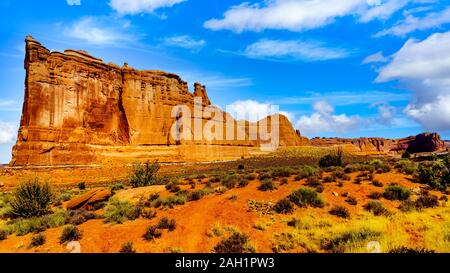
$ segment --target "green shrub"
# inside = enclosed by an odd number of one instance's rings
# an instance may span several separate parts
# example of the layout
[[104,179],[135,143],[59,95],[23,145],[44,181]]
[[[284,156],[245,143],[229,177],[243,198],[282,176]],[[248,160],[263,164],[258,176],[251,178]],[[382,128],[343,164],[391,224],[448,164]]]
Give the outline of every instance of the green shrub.
[[40,246],[44,244],[45,244],[46,240],[45,235],[41,234],[37,234],[32,237],[29,246],[30,248]]
[[81,209],[77,210],[72,210],[67,212],[65,222],[66,224],[79,225],[89,220],[97,218],[96,214],[93,213],[85,210],[86,209]]
[[189,193],[187,199],[190,201],[194,201],[199,200],[205,196],[205,194],[204,190],[200,189],[193,191]]
[[309,206],[322,208],[325,204],[324,202],[319,196],[316,191],[305,188],[300,188],[300,189],[293,192],[291,194],[289,197],[290,201],[291,201],[295,204],[301,207],[305,207]]
[[179,185],[178,186],[179,182],[179,181],[175,180],[177,181],[172,181],[165,185],[166,190],[167,190],[172,193],[176,193],[180,191],[181,189]]
[[352,246],[361,246],[366,242],[378,238],[381,234],[378,232],[363,228],[363,229],[355,231],[350,231],[344,232],[333,237],[323,240],[322,244],[322,248],[327,251],[334,253],[341,253],[345,252],[346,248]]
[[338,166],[342,166],[343,164],[343,153],[341,148],[340,147],[336,153],[334,153],[330,154],[323,157],[319,160],[319,166],[323,168],[330,167]]
[[226,188],[231,189],[235,188],[238,183],[238,178],[237,176],[233,174],[234,175],[228,175],[224,177],[221,181],[221,184],[226,187]]
[[290,214],[294,212],[294,208],[293,204],[290,200],[286,199],[281,199],[275,204],[274,208],[275,212],[279,213],[280,214]]
[[271,171],[271,175],[273,178],[282,177],[289,177],[293,172],[293,170],[291,168],[287,167],[277,167],[279,168],[275,168]]
[[157,228],[162,229],[169,229],[167,230],[172,231],[176,229],[176,220],[174,219],[170,219],[166,217],[162,217],[164,218],[161,218],[157,226]]
[[246,179],[242,179],[242,178],[239,180],[238,187],[241,188],[248,186],[249,182],[250,181]]
[[396,164],[396,168],[402,173],[409,175],[413,175],[417,171],[418,167],[416,163],[407,159],[402,159]]
[[348,204],[353,205],[357,205],[357,203],[358,203],[356,198],[351,196],[350,196],[345,200]]
[[105,208],[104,219],[105,217],[105,222],[109,222],[116,223],[120,224],[128,220],[133,220],[137,218],[135,208],[130,202],[126,201],[122,201],[116,198],[112,198],[108,203],[106,207]]
[[313,176],[315,176],[319,173],[318,172],[317,168],[313,167],[314,166],[304,165],[306,166],[302,166],[299,170],[299,171],[298,175],[295,178],[296,181],[303,179]]
[[412,248],[404,246],[400,246],[402,247],[397,247],[390,250],[389,253],[406,254],[423,254],[436,253],[434,252],[436,251],[423,248],[422,249],[418,248]]
[[78,186],[79,190],[85,190],[86,188],[86,183],[84,182],[79,182],[77,186]]
[[386,188],[383,194],[383,197],[389,200],[408,200],[411,194],[410,190],[402,186],[394,184],[392,184],[387,187]]
[[367,196],[371,199],[375,199],[376,200],[380,199],[383,195],[383,193],[379,192],[373,192],[371,193]]
[[367,211],[372,212],[375,216],[386,215],[388,214],[388,212],[384,205],[381,201],[375,200],[377,201],[369,201],[364,207]]
[[2,229],[0,229],[0,241],[4,240],[6,239],[8,235],[7,231],[6,231]]
[[65,224],[66,218],[66,212],[58,212],[56,213],[47,215],[39,217],[23,218],[15,219],[7,223],[6,229],[11,233],[16,233],[19,237],[33,232],[40,232],[44,231],[49,228],[53,228],[61,226]]
[[12,213],[14,216],[28,218],[32,217],[41,216],[47,214],[52,200],[52,192],[50,187],[48,183],[40,183],[37,177],[34,179],[28,180],[18,185],[14,192],[13,198],[10,203],[12,209]]
[[179,194],[181,195],[169,196],[165,198],[159,198],[151,202],[151,206],[155,208],[162,207],[160,206],[165,207],[172,208],[178,205],[182,205],[186,203],[187,201],[187,196],[184,194]]
[[110,186],[110,190],[113,192],[120,190],[125,188],[125,185],[123,183],[119,182],[115,183]]
[[121,253],[134,253],[137,251],[134,248],[134,247],[133,243],[129,241],[130,242],[127,242],[122,245],[120,250],[118,251]]
[[260,182],[262,183],[258,186],[258,190],[265,191],[272,191],[277,189],[276,185],[275,184],[272,179],[266,179]]
[[420,164],[417,173],[417,180],[421,183],[429,185],[433,189],[441,190],[442,191],[446,190],[449,185],[450,187],[450,165],[447,158],[443,161],[438,161],[434,162],[429,166],[425,164]]
[[151,226],[147,228],[143,236],[144,240],[150,241],[151,240],[155,240],[153,239],[157,238],[161,237],[162,234],[160,230],[158,230],[157,226]]
[[433,195],[428,194],[424,194],[420,196],[419,197],[415,202],[414,201],[416,209],[429,208],[433,208],[439,206],[439,204],[438,197]]
[[244,178],[247,180],[252,181],[250,180],[255,180],[256,179],[256,175],[252,173],[253,174],[247,174]]
[[377,180],[373,180],[372,183],[373,186],[379,187],[383,187],[385,185],[383,183]]
[[351,218],[350,217],[350,213],[348,209],[342,206],[335,206],[328,212],[332,215],[336,215],[335,216],[347,219]]
[[254,253],[255,249],[249,245],[249,241],[250,241],[248,236],[239,232],[234,232],[231,236],[227,238],[222,240],[214,247],[214,251],[217,253]]
[[402,155],[402,159],[410,159],[411,157],[411,153],[407,151],[405,151]]
[[152,185],[159,184],[159,180],[158,179],[157,174],[160,168],[160,164],[156,161],[152,163],[147,162],[143,164],[139,163],[135,163],[133,166],[133,171],[131,176],[129,179],[130,183],[134,188],[138,187],[142,187]]
[[70,225],[64,228],[60,237],[60,243],[62,244],[67,242],[76,241],[80,240],[82,237],[82,233],[76,226]]

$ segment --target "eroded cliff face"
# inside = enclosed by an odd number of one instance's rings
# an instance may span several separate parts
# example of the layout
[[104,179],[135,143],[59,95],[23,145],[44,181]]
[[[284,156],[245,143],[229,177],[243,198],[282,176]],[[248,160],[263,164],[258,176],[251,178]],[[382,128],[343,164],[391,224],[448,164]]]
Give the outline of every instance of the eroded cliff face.
[[[241,140],[195,138],[193,128],[184,128],[192,136],[187,139],[174,138],[171,133],[172,126],[177,119],[172,112],[175,106],[184,105],[193,112],[194,106],[194,97],[202,98],[201,109],[211,105],[205,87],[198,83],[194,84],[194,92],[190,94],[187,84],[176,75],[156,70],[139,71],[130,67],[126,64],[122,67],[112,64],[107,64],[83,51],[67,50],[63,53],[59,52],[51,52],[30,36],[26,39],[25,69],[26,73],[24,102],[21,122],[17,142],[13,149],[13,157],[10,165],[16,166],[31,165],[56,165],[101,163],[107,161],[157,159],[165,161],[217,160],[244,156],[256,150],[264,141],[258,138],[252,140],[249,136],[251,126],[265,126],[263,121],[256,123],[242,123],[232,120],[234,136],[240,128],[245,132],[245,138]],[[294,130],[288,119],[281,115],[276,117],[280,122],[280,146],[292,146],[306,144],[307,140]],[[224,132],[228,129],[225,124],[225,119],[232,117],[216,108],[215,115],[201,117],[201,124],[206,124],[209,120],[222,117],[223,122],[218,125]],[[270,122],[273,117],[269,117],[266,121]]]
[[406,151],[413,153],[428,152],[434,152],[445,151],[447,148],[445,143],[437,133],[423,133],[416,136],[411,136],[406,138],[396,139],[372,138],[359,138],[355,139],[335,138],[317,138],[311,139],[310,144],[317,146],[323,146],[346,145],[348,149],[352,149],[357,152],[370,153],[402,153]]

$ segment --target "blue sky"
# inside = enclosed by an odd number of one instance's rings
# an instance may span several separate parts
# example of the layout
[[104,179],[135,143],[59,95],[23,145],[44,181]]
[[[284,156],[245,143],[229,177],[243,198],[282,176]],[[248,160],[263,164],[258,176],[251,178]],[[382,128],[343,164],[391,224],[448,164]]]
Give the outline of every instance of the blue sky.
[[450,140],[450,1],[428,0],[291,0],[242,1],[228,0],[73,0],[23,1],[1,0],[0,5],[1,12],[0,73],[0,162],[9,162],[20,118],[24,91],[24,36],[30,34],[51,50],[82,49],[103,60],[121,65],[125,62],[138,69],[161,69],[179,74],[191,85],[197,81],[206,84],[209,96],[214,103],[224,108],[228,105],[232,110],[243,109],[257,113],[271,105],[277,105],[306,136],[333,136],[346,137],[375,136],[391,138],[403,137],[425,131],[437,131]]

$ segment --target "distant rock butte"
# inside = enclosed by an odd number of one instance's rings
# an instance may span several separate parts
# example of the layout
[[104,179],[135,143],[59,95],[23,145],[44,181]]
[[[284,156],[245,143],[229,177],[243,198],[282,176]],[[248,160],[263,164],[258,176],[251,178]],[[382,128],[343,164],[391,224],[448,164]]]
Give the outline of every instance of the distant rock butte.
[[[261,122],[240,125],[233,119],[235,135],[238,127],[245,128],[246,140],[186,140],[176,141],[169,132],[176,119],[171,117],[172,108],[177,105],[186,105],[192,110],[194,106],[194,97],[202,97],[203,108],[211,104],[204,86],[198,83],[194,84],[194,92],[190,94],[187,84],[178,75],[155,70],[140,71],[132,68],[126,64],[122,67],[112,64],[106,64],[100,59],[91,56],[85,51],[67,50],[63,53],[59,52],[51,52],[30,36],[26,37],[25,68],[26,72],[24,104],[17,142],[13,149],[12,166],[45,165],[79,165],[121,161],[151,160],[155,159],[174,162],[231,159],[258,153],[262,140],[249,140],[249,125],[263,126]],[[280,125],[280,146],[294,146],[306,144],[308,140],[295,131],[287,118],[278,114]],[[220,112],[223,117],[231,117],[226,112]],[[275,116],[266,117],[269,124]],[[201,123],[205,124],[209,119],[203,118]]]
[[418,135],[405,138],[397,139],[373,138],[314,138],[310,140],[310,144],[316,146],[320,146],[347,145],[348,149],[352,149],[356,152],[371,153],[402,153],[406,151],[413,153],[446,151],[447,148],[445,143],[437,133],[423,133]]

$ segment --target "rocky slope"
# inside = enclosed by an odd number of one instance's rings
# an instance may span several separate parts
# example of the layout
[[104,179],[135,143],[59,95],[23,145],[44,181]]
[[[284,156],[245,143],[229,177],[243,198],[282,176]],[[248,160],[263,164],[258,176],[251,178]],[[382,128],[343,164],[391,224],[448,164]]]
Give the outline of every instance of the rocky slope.
[[348,148],[353,149],[358,152],[371,153],[402,153],[406,151],[413,153],[426,152],[444,151],[448,148],[438,133],[423,133],[416,136],[411,136],[406,138],[396,139],[372,138],[356,138],[352,139],[344,138],[313,138],[310,142],[313,146],[319,146],[347,145]]
[[[265,141],[257,137],[251,138],[252,128],[263,128],[265,120],[269,125],[275,117],[280,123],[280,134],[279,143],[283,146],[292,146],[304,144],[308,141],[294,130],[288,119],[283,116],[273,116],[256,123],[238,122],[225,112],[211,106],[205,87],[198,83],[194,84],[194,92],[190,94],[187,84],[176,75],[156,70],[139,71],[125,64],[121,67],[113,64],[107,64],[83,51],[67,50],[63,53],[59,52],[51,52],[29,35],[26,40],[25,68],[26,72],[24,104],[17,142],[13,149],[12,166],[43,165],[91,164],[109,161],[122,161],[158,159],[165,161],[213,160],[235,158],[258,152],[260,147]],[[181,139],[170,134],[172,126],[180,120],[187,118],[193,125],[196,121],[203,125],[212,120],[218,120],[213,131],[220,130],[236,137],[240,128],[245,137],[240,141],[235,138],[211,139],[206,136],[194,137],[193,128],[183,128],[189,137]],[[202,99],[200,109],[211,108],[214,114],[197,119],[171,112],[184,110],[177,105],[183,105],[192,111],[194,107],[194,96]],[[226,118],[230,119],[233,126],[230,130],[225,124]]]

